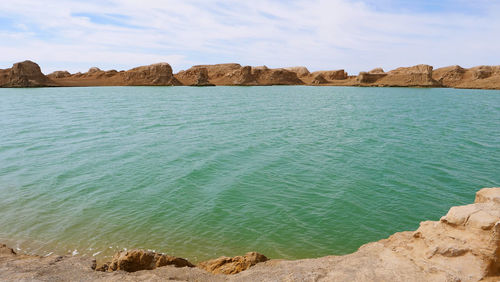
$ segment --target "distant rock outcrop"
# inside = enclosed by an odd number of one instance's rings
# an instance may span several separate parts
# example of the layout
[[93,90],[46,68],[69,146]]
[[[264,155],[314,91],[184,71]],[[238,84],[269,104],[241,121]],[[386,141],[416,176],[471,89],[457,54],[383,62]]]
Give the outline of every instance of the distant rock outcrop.
[[390,71],[385,75],[381,73],[361,73],[358,81],[368,86],[378,86],[401,87],[439,87],[442,85],[432,77],[433,71],[433,67],[428,65],[417,65],[410,67],[402,67]]
[[185,71],[181,71],[173,76],[177,79],[184,85],[197,86],[216,86],[209,81],[208,69],[204,67],[197,67],[195,68],[191,68]]
[[0,70],[0,87],[38,87],[55,86],[55,83],[41,72],[39,65],[29,60],[23,62],[15,63],[12,68],[8,69]]
[[280,68],[276,69],[271,69],[265,66],[252,67],[250,66],[243,66],[231,63],[232,64],[202,65],[194,66],[186,71],[182,71],[174,75],[184,84],[189,85],[194,84],[194,79],[200,69],[206,69],[208,74],[208,81],[216,85],[236,85],[241,86],[264,85],[299,85],[305,83],[297,77],[297,73],[292,71]]
[[313,81],[312,79],[311,84],[316,85],[318,85],[328,83],[328,82],[323,75],[323,74],[319,73],[321,74],[317,74],[313,77]]
[[0,70],[0,87],[30,87],[53,86],[175,86],[179,85],[200,86],[226,85],[231,86],[302,85],[350,86],[397,87],[443,87],[485,89],[500,89],[500,66],[480,66],[467,69],[457,66],[446,67],[433,70],[433,66],[425,65],[418,65],[410,67],[402,67],[386,72],[380,67],[367,72],[360,72],[358,76],[350,76],[343,70],[333,70],[309,72],[307,68],[302,66],[282,68],[269,68],[265,66],[242,66],[236,63],[205,65],[196,65],[184,71],[173,74],[171,66],[167,63],[161,63],[134,68],[127,71],[118,71],[114,70],[104,71],[96,67],[89,68],[88,72],[71,74],[66,71],[56,71],[46,76],[41,73],[39,66],[30,61],[15,64],[12,68]]
[[500,66],[479,66],[467,69],[457,66],[450,66],[436,69],[433,74],[433,78],[441,82],[444,87],[464,88],[487,89],[500,89]]
[[50,78],[51,79],[56,79],[63,78],[71,76],[71,75],[72,74],[67,71],[55,71],[51,73],[46,76]]
[[136,67],[127,71],[121,71],[119,72],[115,70],[104,71],[96,67],[91,67],[87,73],[78,73],[71,75],[64,71],[58,71],[49,75],[59,86],[171,86],[182,85],[173,75],[171,66],[167,63],[157,63],[152,65]]
[[312,73],[313,78],[314,77],[320,74],[326,79],[329,80],[343,80],[348,78],[348,73],[343,70],[332,70],[328,71],[316,71]]
[[256,252],[249,252],[243,256],[229,257],[222,257],[200,263],[196,266],[214,274],[235,274],[246,270],[258,263],[267,261],[269,259],[263,255]]
[[291,67],[283,68],[289,71],[295,72],[299,78],[307,76],[310,74],[309,70],[304,66],[298,66],[294,67]]

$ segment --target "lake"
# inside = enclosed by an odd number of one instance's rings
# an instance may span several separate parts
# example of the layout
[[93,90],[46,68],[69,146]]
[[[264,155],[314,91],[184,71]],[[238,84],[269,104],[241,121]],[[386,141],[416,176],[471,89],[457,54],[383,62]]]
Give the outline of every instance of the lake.
[[241,255],[248,251],[257,251],[271,258],[291,259],[351,253],[364,243],[385,238],[395,232],[416,229],[421,220],[438,220],[451,206],[472,203],[476,191],[483,187],[500,186],[500,91],[440,89],[274,86],[270,87],[100,87],[76,88],[0,89],[0,241],[25,252],[43,255],[50,253],[92,255],[101,260],[124,248],[144,248],[187,258],[194,262],[223,255]]

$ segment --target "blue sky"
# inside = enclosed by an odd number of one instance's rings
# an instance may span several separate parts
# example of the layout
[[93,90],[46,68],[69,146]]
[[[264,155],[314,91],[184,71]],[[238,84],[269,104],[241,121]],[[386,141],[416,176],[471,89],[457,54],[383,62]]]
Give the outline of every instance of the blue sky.
[[423,63],[438,67],[457,64],[467,67],[485,64],[500,65],[500,0],[479,0],[473,1],[451,0],[432,1],[388,0],[291,0],[265,0],[243,1],[215,0],[198,1],[194,0],[175,1],[141,0],[65,1],[7,0],[0,3],[0,68],[10,67],[14,62],[30,59],[39,63],[45,73],[56,70],[85,71],[94,65],[102,69],[125,69],[157,62],[169,62],[176,71],[197,64],[236,62],[246,65],[265,65],[272,67],[303,65],[312,70],[345,68],[351,74],[378,67],[388,70],[401,66],[408,66]]

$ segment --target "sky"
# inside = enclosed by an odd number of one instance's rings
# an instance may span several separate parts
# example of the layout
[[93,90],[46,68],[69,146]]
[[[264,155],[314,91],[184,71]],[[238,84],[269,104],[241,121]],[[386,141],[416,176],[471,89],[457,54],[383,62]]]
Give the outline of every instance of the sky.
[[38,62],[45,74],[56,70],[85,71],[94,66],[105,70],[114,69],[120,70],[160,62],[169,62],[176,73],[193,65],[236,62],[245,65],[276,67],[307,66],[310,71],[344,69],[352,74],[380,67],[386,70],[419,64],[429,64],[438,67],[458,64],[465,67],[480,65],[500,65],[500,0],[353,0],[260,0],[246,1],[224,0],[162,0],[91,0],[87,1],[53,0],[2,0],[0,4],[0,68],[9,68],[13,63],[27,59]]

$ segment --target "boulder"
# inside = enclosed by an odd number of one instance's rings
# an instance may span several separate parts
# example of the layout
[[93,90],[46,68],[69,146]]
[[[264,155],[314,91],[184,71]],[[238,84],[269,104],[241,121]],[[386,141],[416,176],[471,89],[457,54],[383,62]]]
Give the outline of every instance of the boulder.
[[4,244],[0,244],[0,256],[15,256],[16,254],[16,253],[13,249],[8,247]]
[[243,256],[227,257],[220,257],[216,259],[211,260],[199,263],[197,267],[201,268],[209,272],[216,274],[235,274],[246,270],[258,263],[267,261],[269,259],[263,255],[256,252],[249,252]]
[[160,267],[170,265],[177,267],[193,267],[195,266],[185,259],[149,251],[139,250],[132,250],[128,251],[122,251],[117,253],[113,256],[112,261],[103,265],[95,269],[99,271],[113,271],[122,270],[128,272],[134,272],[142,270],[151,270]]

